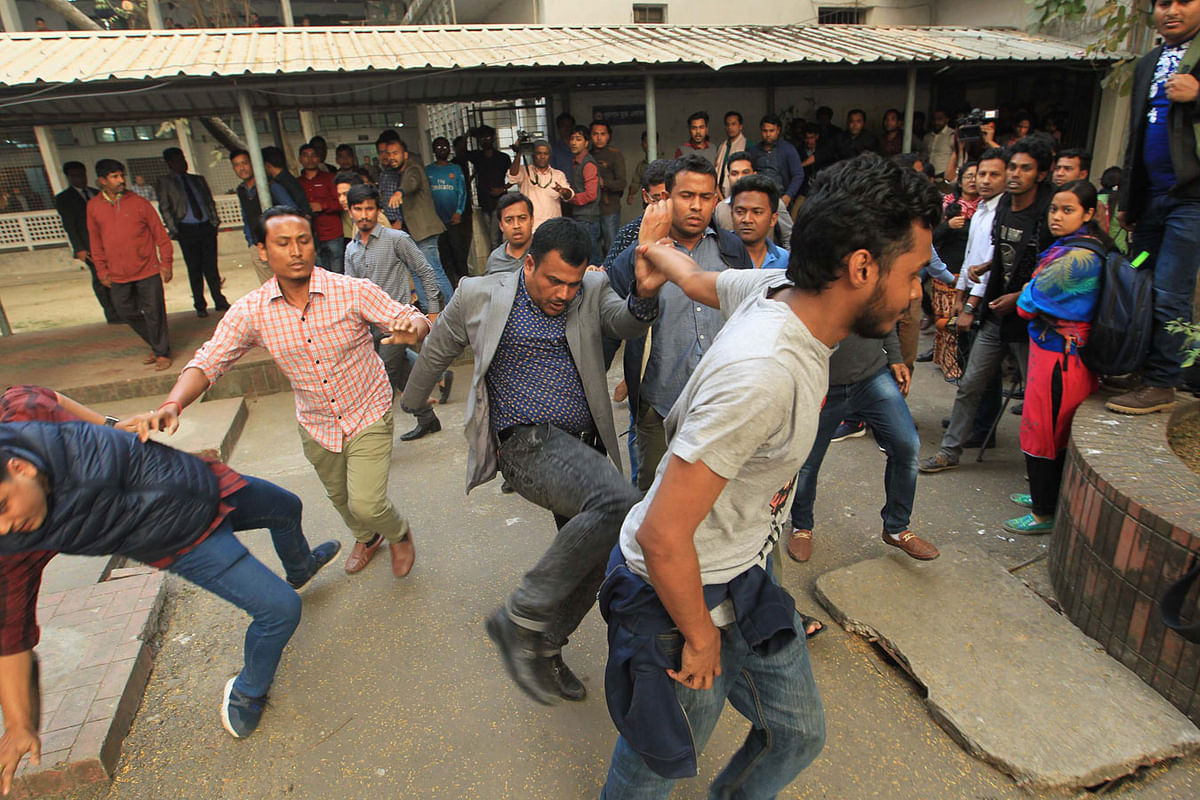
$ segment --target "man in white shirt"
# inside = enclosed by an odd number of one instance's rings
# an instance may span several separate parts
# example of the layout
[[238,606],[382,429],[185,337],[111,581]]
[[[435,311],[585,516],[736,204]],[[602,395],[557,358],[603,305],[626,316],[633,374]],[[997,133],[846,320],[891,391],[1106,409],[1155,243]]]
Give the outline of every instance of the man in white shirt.
[[532,208],[532,227],[530,234],[544,221],[562,215],[561,203],[570,200],[574,193],[566,174],[550,165],[552,149],[546,140],[537,140],[532,144],[531,157],[532,163],[527,162],[518,145],[514,145],[513,149],[517,156],[512,162],[506,178],[508,185],[517,187],[518,191],[528,199]]
[[988,272],[978,280],[971,276],[971,269],[978,266],[985,267],[991,264],[993,256],[992,228],[996,209],[1005,188],[1006,157],[1002,148],[992,148],[983,153],[978,163],[976,183],[981,200],[970,221],[967,246],[956,286],[959,291],[957,315],[957,326],[962,333],[968,331],[973,323],[976,311],[986,292]]

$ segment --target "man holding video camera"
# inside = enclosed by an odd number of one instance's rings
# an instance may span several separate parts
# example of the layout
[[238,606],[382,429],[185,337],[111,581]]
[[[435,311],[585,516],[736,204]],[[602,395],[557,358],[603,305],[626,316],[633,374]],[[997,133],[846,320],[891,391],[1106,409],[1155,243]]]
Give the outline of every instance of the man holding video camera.
[[532,202],[533,230],[544,221],[562,215],[561,203],[569,201],[574,194],[567,176],[560,170],[551,166],[552,148],[546,139],[531,140],[533,135],[519,130],[517,142],[511,147],[516,157],[508,171],[506,178],[508,185],[517,187],[519,192]]

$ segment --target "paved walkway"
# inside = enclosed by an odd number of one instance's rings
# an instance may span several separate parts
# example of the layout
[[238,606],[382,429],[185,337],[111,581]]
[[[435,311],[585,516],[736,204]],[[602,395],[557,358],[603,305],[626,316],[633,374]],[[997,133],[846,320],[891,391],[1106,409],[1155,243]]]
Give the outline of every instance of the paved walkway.
[[[414,526],[419,560],[410,579],[396,582],[383,558],[356,577],[331,569],[305,597],[305,619],[287,651],[262,728],[247,741],[233,741],[221,730],[217,714],[221,685],[239,666],[245,616],[213,597],[171,578],[170,626],[108,798],[378,798],[585,798],[598,796],[614,737],[601,694],[605,650],[604,629],[597,613],[588,617],[565,654],[592,692],[587,702],[546,709],[528,702],[508,681],[480,623],[545,547],[554,530],[549,514],[489,483],[464,498],[465,442],[461,435],[464,383],[450,405],[438,410],[446,430],[415,443],[396,443],[390,492]],[[1010,778],[964,752],[930,717],[917,686],[869,644],[833,626],[812,644],[811,655],[829,721],[827,749],[781,798],[928,800],[932,798],[1029,798]],[[999,523],[1012,513],[1006,495],[1023,487],[1014,416],[1000,430],[1000,446],[981,463],[920,480],[914,528],[941,544],[963,540],[980,547],[1008,568],[1044,552],[1042,539],[1002,536]],[[868,437],[832,446],[822,478],[814,559],[807,565],[785,564],[783,578],[804,609],[825,616],[812,596],[812,584],[821,573],[890,552],[878,539],[883,457]],[[306,528],[312,538],[349,538],[300,452],[289,394],[255,399],[232,464],[280,483],[304,497]],[[1120,797],[1154,800],[1200,796],[1200,762],[1193,760],[1153,769],[1121,787]],[[736,713],[726,712],[701,763],[701,779],[682,784],[672,797],[682,800],[705,797],[705,786],[744,735],[746,725]],[[928,449],[935,442],[953,390],[922,366],[911,401]],[[278,568],[265,534],[244,537],[264,562]],[[1036,564],[1017,573],[1044,585]]]

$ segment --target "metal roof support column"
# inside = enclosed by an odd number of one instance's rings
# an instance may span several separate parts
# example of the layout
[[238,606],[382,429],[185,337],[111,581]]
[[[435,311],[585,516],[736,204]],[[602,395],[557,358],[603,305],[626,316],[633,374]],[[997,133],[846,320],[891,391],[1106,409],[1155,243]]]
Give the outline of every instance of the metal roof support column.
[[177,118],[174,122],[178,145],[187,161],[191,171],[199,174],[203,174],[201,166],[196,160],[193,149],[189,125],[186,118]]
[[912,134],[915,110],[916,98],[917,69],[915,65],[909,65],[907,72],[907,90],[903,124],[902,151],[906,153],[912,152],[913,141]]
[[8,33],[14,33],[23,31],[21,19],[15,0],[0,0],[0,19],[3,23],[4,31]]
[[255,176],[257,190],[256,194],[261,207],[264,211],[271,206],[271,195],[268,183],[269,177],[262,159],[261,147],[249,96],[245,91],[239,90],[237,94],[238,105],[246,142]]
[[431,128],[429,118],[429,107],[423,103],[416,105],[417,129],[415,146],[422,159],[422,164],[427,164],[433,161],[431,138]]
[[280,0],[281,6],[281,14],[284,27],[295,27],[295,23],[291,4],[291,0]]
[[647,140],[647,161],[652,162],[658,158],[657,147],[657,116],[656,101],[655,80],[653,75],[647,74],[644,79],[645,109]]
[[305,142],[310,142],[317,133],[314,115],[314,112],[310,110],[300,110],[298,113],[301,125],[302,134],[304,138]]
[[52,191],[57,194],[65,189],[66,185],[62,171],[62,163],[51,128],[47,126],[34,126],[34,131],[40,153]]
[[164,29],[164,20],[158,0],[146,0],[146,7],[148,22],[151,29]]

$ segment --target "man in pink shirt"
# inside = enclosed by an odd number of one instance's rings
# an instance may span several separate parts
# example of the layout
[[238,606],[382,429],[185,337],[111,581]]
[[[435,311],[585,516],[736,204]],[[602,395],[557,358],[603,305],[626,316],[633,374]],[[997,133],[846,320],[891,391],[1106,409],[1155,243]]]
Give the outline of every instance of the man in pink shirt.
[[125,168],[121,162],[111,159],[100,159],[96,165],[97,180],[101,192],[88,201],[86,214],[92,261],[99,281],[109,289],[115,311],[151,348],[152,354],[143,361],[160,372],[171,365],[163,284],[172,278],[173,250],[169,236],[153,206],[139,195],[126,191]]
[[273,278],[235,303],[224,316],[210,340],[200,347],[159,409],[140,420],[149,429],[175,431],[180,413],[251,348],[259,345],[269,351],[293,387],[303,449],[321,479],[328,496],[357,540],[344,568],[351,574],[363,569],[385,539],[389,544],[393,574],[406,577],[416,558],[408,522],[398,514],[387,495],[393,437],[392,392],[383,364],[373,347],[371,325],[389,332],[383,344],[416,344],[430,332],[430,321],[413,307],[396,302],[373,282],[344,276],[315,266],[316,253],[310,224],[296,209],[277,206],[265,212],[255,233],[260,253],[273,272]]
[[519,143],[512,146],[516,156],[507,174],[508,185],[515,185],[520,193],[530,200],[533,210],[533,231],[544,221],[562,215],[561,203],[570,201],[574,193],[570,186],[570,180],[563,172],[550,166],[551,146],[545,139],[533,142],[531,151],[532,163],[528,163],[521,153]]

